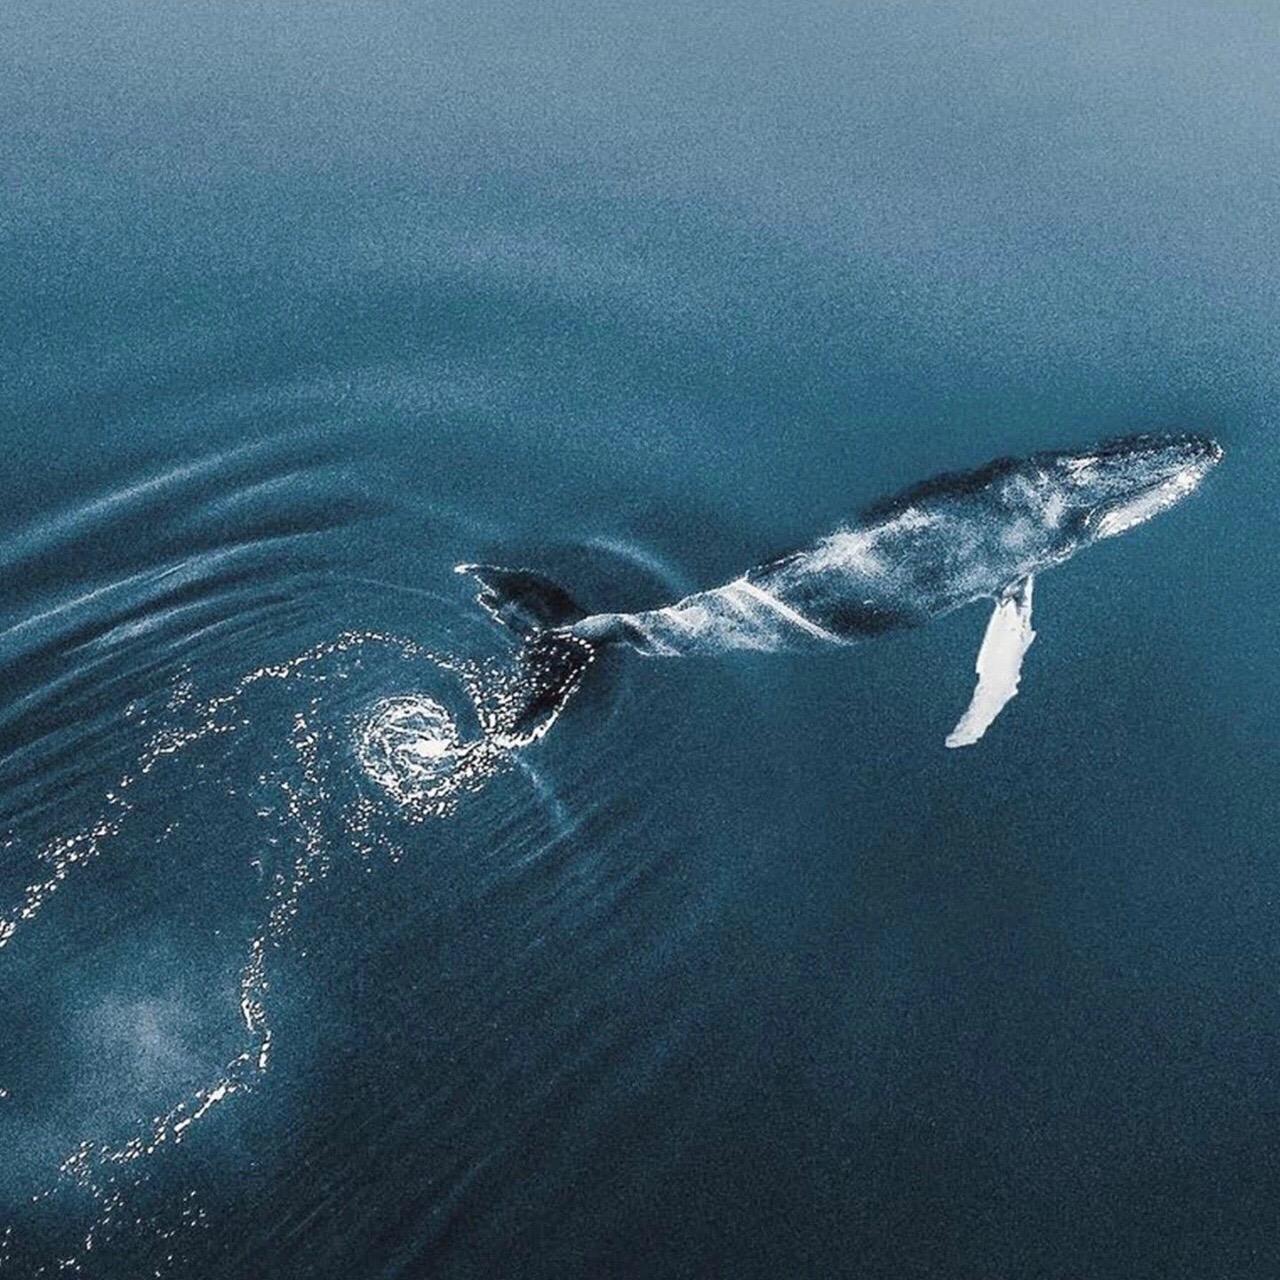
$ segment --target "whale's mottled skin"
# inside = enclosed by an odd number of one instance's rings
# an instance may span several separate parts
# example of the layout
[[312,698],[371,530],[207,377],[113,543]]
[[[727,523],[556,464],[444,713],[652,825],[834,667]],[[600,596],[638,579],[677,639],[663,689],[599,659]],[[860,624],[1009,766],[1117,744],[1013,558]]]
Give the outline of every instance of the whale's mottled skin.
[[1129,437],[1084,450],[1039,453],[1023,460],[1000,459],[972,472],[939,476],[873,506],[853,521],[799,550],[754,568],[723,585],[691,595],[662,608],[632,613],[584,614],[562,590],[537,575],[490,566],[458,566],[481,582],[480,603],[526,640],[520,663],[529,689],[527,704],[514,712],[509,737],[517,741],[543,733],[599,646],[622,643],[648,656],[669,657],[720,654],[730,650],[776,651],[853,644],[896,629],[915,626],[980,599],[997,601],[978,662],[979,683],[971,705],[947,745],[966,745],[977,740],[1016,690],[1022,655],[1034,637],[1030,620],[1033,578],[1093,543],[1128,530],[1190,495],[1223,455],[1211,438],[1188,435]]

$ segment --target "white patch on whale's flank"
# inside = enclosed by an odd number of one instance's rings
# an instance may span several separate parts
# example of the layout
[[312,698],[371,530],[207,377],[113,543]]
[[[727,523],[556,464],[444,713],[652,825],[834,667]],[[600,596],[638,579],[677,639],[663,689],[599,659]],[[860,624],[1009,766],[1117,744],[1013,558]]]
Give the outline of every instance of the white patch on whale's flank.
[[744,578],[740,578],[726,586],[725,591],[736,591],[749,596],[754,600],[770,609],[808,634],[831,643],[843,643],[839,637],[819,625],[814,623],[770,593]]
[[644,647],[634,646],[651,656],[676,656],[680,651],[663,641],[655,624],[665,618],[669,623],[684,606],[678,603],[653,612],[632,614],[612,612],[591,615],[574,624],[568,633],[589,644],[606,642],[621,625],[643,638]]
[[1064,466],[1070,476],[1077,479],[1082,483],[1086,482],[1092,475],[1098,466],[1098,460],[1093,454],[1064,459]]
[[1037,504],[1041,491],[1041,485],[1044,473],[1037,471],[1032,474],[1014,474],[1005,481],[1004,490],[1005,501],[1014,500],[1029,507]]
[[736,583],[729,583],[715,592],[715,597],[726,611],[719,616],[719,635],[726,640],[732,639],[733,647],[755,652],[775,652],[784,646],[784,636],[779,627],[776,611],[763,607],[760,601],[748,593],[738,592]]
[[696,597],[692,597],[683,602],[657,610],[655,616],[662,619],[674,630],[694,635],[704,632],[713,625],[713,615]]
[[971,745],[979,741],[1002,709],[1017,694],[1023,657],[1036,636],[1031,624],[1033,578],[1028,577],[1007,592],[997,603],[987,627],[976,663],[978,679],[970,704],[945,743],[948,748]]
[[[800,566],[806,574],[834,570],[874,578],[884,577],[891,572],[894,560],[901,554],[893,541],[896,537],[935,527],[939,522],[939,515],[910,506],[898,514],[880,523],[860,528],[843,527],[818,541],[812,549],[801,557]],[[889,559],[885,557],[886,548],[880,545],[887,542]]]
[[1000,538],[1002,545],[1011,550],[1016,550],[1029,546],[1043,527],[1026,515],[1012,521],[1001,531]]
[[678,656],[682,650],[664,640],[653,626],[648,625],[647,618],[661,619],[668,628],[675,632],[693,635],[706,628],[710,620],[709,612],[702,605],[677,603],[663,608],[647,615],[617,615],[629,620],[641,633],[655,656]]
[[1196,489],[1202,476],[1188,467],[1168,480],[1147,490],[1132,501],[1106,511],[1098,520],[1094,528],[1095,537],[1101,539],[1122,533],[1148,520],[1179,501]]
[[806,557],[805,569],[809,571],[820,571],[834,568],[874,576],[883,575],[886,566],[874,549],[885,526],[866,529],[845,529],[839,530],[820,541],[810,556]]
[[925,512],[914,506],[909,506],[900,515],[883,526],[886,532],[911,532],[930,527],[938,522],[938,515]]

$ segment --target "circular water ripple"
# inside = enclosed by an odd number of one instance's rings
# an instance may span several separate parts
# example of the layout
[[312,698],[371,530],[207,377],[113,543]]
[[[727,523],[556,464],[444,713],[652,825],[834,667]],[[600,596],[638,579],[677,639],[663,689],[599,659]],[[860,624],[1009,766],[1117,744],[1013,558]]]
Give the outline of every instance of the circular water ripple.
[[[185,1253],[176,1240],[203,1226],[206,1191],[216,1200],[218,1161],[208,1147],[270,1074],[276,1088],[290,1088],[298,1027],[291,1019],[300,977],[349,939],[325,933],[324,881],[427,854],[439,894],[500,895],[510,876],[525,875],[541,850],[576,827],[583,808],[562,803],[563,778],[543,776],[523,748],[548,730],[578,687],[586,666],[496,646],[489,625],[456,598],[340,573],[290,579],[289,595],[323,614],[357,614],[376,625],[293,647],[294,616],[272,611],[265,622],[274,650],[294,655],[239,671],[207,630],[197,629],[172,671],[147,667],[150,695],[102,713],[112,750],[72,804],[48,804],[41,787],[8,838],[12,880],[0,905],[0,956],[36,984],[51,980],[77,946],[77,929],[109,937],[110,923],[92,866],[104,863],[138,904],[129,925],[137,936],[183,916],[183,973],[211,994],[197,1009],[183,1005],[197,1048],[181,1081],[149,1077],[132,1093],[106,1072],[110,1097],[64,1091],[56,1100],[79,1121],[65,1136],[38,1116],[30,1122],[33,1155],[13,1184],[27,1205],[11,1228],[0,1222],[0,1264],[34,1276],[82,1268],[109,1255],[148,1257],[148,1273],[181,1273]],[[96,1008],[148,993],[145,966],[122,953],[85,995],[87,1013],[63,1019],[53,1008],[32,1035],[70,1035],[77,1054],[91,1041]],[[13,1112],[42,1096],[35,1072],[12,1062],[0,1084],[0,1105]],[[125,647],[118,628],[105,640],[135,693],[132,662],[156,649]],[[391,591],[413,596],[416,640],[401,635]],[[146,1047],[124,1038],[118,1051],[124,1073]],[[199,1182],[201,1203],[173,1198],[179,1179]],[[202,1156],[179,1156],[199,1133]],[[279,1034],[287,1039],[284,1066],[276,1067]],[[245,587],[249,605],[259,597],[257,582]]]

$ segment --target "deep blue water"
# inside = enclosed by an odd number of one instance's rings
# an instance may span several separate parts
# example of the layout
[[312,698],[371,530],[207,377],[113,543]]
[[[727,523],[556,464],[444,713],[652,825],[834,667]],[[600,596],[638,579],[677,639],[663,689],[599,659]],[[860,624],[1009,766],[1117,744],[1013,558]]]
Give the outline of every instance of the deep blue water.
[[[0,476],[0,919],[18,923],[0,954],[0,1270],[15,1275],[234,1277],[1273,1277],[1280,1273],[1280,915],[1276,529],[1280,384],[1280,26],[1274,4],[672,5],[58,3],[0,12]],[[971,688],[982,610],[831,656],[602,661],[547,738],[436,814],[406,809],[361,767],[360,736],[386,699],[431,696],[468,725],[455,662],[500,661],[508,650],[451,567],[490,558],[552,572],[594,608],[645,607],[730,577],[932,472],[1140,429],[1213,433],[1228,456],[1195,500],[1043,578],[1021,694],[973,751],[942,749]]]

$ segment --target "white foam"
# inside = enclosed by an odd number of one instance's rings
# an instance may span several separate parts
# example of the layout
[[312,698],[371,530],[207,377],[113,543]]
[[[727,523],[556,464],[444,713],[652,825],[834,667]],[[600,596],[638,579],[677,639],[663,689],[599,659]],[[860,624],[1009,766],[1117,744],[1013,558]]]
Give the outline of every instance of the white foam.
[[357,734],[356,745],[358,757],[367,774],[386,791],[398,796],[407,789],[415,791],[428,787],[455,766],[462,745],[456,724],[443,706],[424,694],[385,699],[376,706]]

